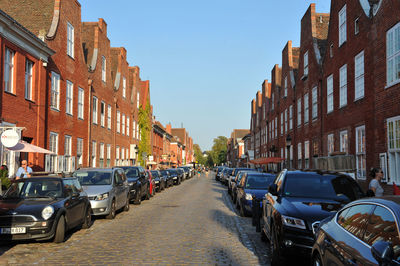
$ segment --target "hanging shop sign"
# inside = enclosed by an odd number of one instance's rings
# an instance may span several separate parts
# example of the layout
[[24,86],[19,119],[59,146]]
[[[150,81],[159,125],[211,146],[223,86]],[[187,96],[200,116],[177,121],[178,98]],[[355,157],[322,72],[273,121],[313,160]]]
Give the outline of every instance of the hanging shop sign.
[[17,145],[20,139],[19,135],[15,130],[9,129],[7,130],[5,130],[1,135],[1,141],[2,145],[8,148],[9,148],[13,147]]

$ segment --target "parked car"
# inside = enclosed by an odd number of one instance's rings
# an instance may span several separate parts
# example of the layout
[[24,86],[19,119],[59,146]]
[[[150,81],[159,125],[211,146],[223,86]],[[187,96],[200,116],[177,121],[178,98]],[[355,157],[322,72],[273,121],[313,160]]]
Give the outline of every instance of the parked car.
[[163,177],[164,177],[166,181],[166,185],[165,187],[167,188],[171,186],[173,186],[174,180],[173,182],[173,177],[168,170],[161,170],[160,172]]
[[53,239],[54,242],[59,243],[64,241],[66,231],[78,226],[82,225],[82,228],[89,228],[92,223],[92,209],[87,195],[76,178],[42,177],[33,177],[14,181],[4,195],[0,197],[0,241],[23,240],[33,239],[38,240],[46,240]]
[[138,205],[141,204],[142,199],[149,199],[150,197],[149,190],[150,182],[148,177],[145,172],[144,168],[140,166],[122,166],[119,168],[123,169],[127,178],[130,189],[130,200],[134,202],[133,203]]
[[161,173],[159,170],[152,170],[151,173],[154,180],[155,185],[157,193],[158,192],[160,192],[165,189],[166,185],[166,179]]
[[178,175],[180,178],[181,182],[183,182],[186,178],[186,172],[181,168],[176,168],[177,173],[178,171]]
[[314,244],[312,250],[312,259],[315,265],[400,265],[400,240],[399,236],[400,212],[400,197],[392,196],[388,196],[380,198],[368,198],[355,201],[348,204],[335,215],[321,222],[320,226],[317,231]]
[[218,166],[216,170],[216,174],[215,179],[218,181],[220,181],[221,176],[222,172],[223,169],[227,167],[222,166]]
[[185,175],[185,179],[189,179],[191,177],[189,168],[184,166],[178,168],[181,169],[184,171]]
[[182,177],[181,173],[180,173],[175,169],[177,168],[171,168],[166,170],[170,173],[171,177],[172,175],[173,184],[175,185],[179,185],[181,183]]
[[252,200],[254,194],[260,201],[260,208],[262,205],[262,200],[268,190],[268,187],[271,185],[275,178],[274,174],[246,171],[243,175],[240,182],[237,187],[237,197],[236,204],[239,210],[241,216],[250,216],[252,213]]
[[234,168],[231,175],[230,176],[228,182],[228,195],[229,193],[232,197],[233,199],[232,188],[234,183],[237,175],[239,171],[257,171],[256,169],[248,168]]
[[241,179],[244,175],[246,171],[239,171],[238,174],[237,174],[233,184],[232,185],[232,195],[233,202],[236,206],[237,196],[237,185],[240,183]]
[[81,168],[73,173],[74,177],[77,177],[83,189],[88,195],[93,213],[95,216],[106,215],[106,219],[114,219],[116,215],[116,211],[120,209],[124,209],[124,211],[129,211],[130,205],[129,206],[130,198],[130,188],[123,169],[119,168]]
[[262,237],[266,237],[270,240],[271,246],[271,255],[273,264],[280,262],[283,255],[293,254],[310,256],[314,240],[313,230],[318,227],[320,221],[330,216],[346,204],[351,201],[364,197],[364,194],[357,182],[347,175],[338,173],[326,172],[300,171],[288,171],[285,169],[279,173],[274,182],[270,187],[265,199],[263,201],[262,219],[263,223],[262,230]]
[[228,185],[228,180],[233,170],[232,168],[224,168],[222,171],[222,173],[220,177],[220,180],[222,184],[227,185]]
[[150,170],[146,170],[146,174],[149,180],[149,189],[148,194],[149,192],[150,197],[153,197],[154,196],[156,192],[156,188],[155,181],[153,178],[152,174]]

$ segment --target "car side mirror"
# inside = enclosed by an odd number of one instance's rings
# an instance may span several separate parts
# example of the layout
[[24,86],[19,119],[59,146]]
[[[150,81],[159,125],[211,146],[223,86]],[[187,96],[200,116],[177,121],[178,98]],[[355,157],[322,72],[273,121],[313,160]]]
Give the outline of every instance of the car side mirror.
[[277,185],[275,184],[271,184],[273,185],[270,185],[268,189],[269,193],[270,193],[274,196],[278,196],[277,187]]
[[373,245],[371,249],[371,252],[373,256],[377,261],[380,265],[390,265],[390,264],[394,258],[394,253],[392,245],[388,242],[382,241],[378,241],[373,244]]

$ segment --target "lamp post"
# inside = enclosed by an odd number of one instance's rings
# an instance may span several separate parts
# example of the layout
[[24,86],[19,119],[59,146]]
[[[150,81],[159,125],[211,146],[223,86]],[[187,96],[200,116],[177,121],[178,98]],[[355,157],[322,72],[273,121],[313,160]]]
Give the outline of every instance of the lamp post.
[[291,143],[292,139],[290,135],[287,135],[286,140],[287,156],[286,155],[287,159],[287,168],[289,169],[291,168],[290,163],[290,151]]

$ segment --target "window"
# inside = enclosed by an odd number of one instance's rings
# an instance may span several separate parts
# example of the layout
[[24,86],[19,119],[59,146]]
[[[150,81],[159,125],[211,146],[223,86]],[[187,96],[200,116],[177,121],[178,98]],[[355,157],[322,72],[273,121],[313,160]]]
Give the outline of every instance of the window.
[[119,160],[120,158],[120,148],[118,145],[116,148],[116,159]]
[[359,18],[356,18],[354,23],[355,27],[355,34],[356,36],[359,32]]
[[355,100],[357,100],[364,97],[364,51],[361,51],[355,58]]
[[102,101],[100,106],[101,122],[100,120],[101,127],[105,127],[105,108],[106,104]]
[[130,130],[130,119],[127,115],[126,122],[127,120],[126,125],[127,128],[126,129],[126,135],[129,136],[130,132],[129,134]]
[[386,50],[387,74],[387,86],[392,85],[400,81],[400,22],[392,28],[387,32],[386,39],[386,46],[387,52]]
[[348,152],[348,134],[346,129],[345,131],[341,131],[340,134],[340,152],[343,152],[347,154]]
[[400,183],[400,116],[396,116],[387,120],[388,148],[388,160],[389,176],[396,184]]
[[71,156],[72,144],[72,137],[68,135],[65,135],[64,150],[64,155],[67,156]]
[[302,122],[301,106],[302,107],[301,99],[300,97],[297,101],[297,126],[300,126]]
[[287,75],[284,80],[284,97],[287,97]]
[[112,110],[111,105],[108,105],[107,116],[107,125],[108,129],[111,129],[111,124]]
[[298,154],[298,169],[302,169],[302,143],[298,143],[298,148],[297,146]]
[[277,119],[279,117],[275,117],[275,138],[278,137],[278,133],[277,130],[278,132]]
[[309,169],[310,167],[309,163],[310,153],[310,146],[309,141],[305,141],[304,144],[304,159],[305,163],[304,167],[305,169]]
[[286,108],[284,113],[285,119],[285,133],[288,132],[288,111]]
[[137,93],[137,109],[139,109],[140,105],[140,96],[139,98],[140,95],[138,91]]
[[333,111],[333,75],[330,75],[327,79],[327,113],[329,113]]
[[110,167],[111,165],[111,144],[107,144],[107,166],[105,167]]
[[14,88],[14,55],[15,55],[14,51],[10,50],[9,48],[5,48],[4,75],[4,90],[7,92],[11,93],[15,93]]
[[83,139],[81,138],[77,138],[77,159],[78,165],[82,165],[83,163]]
[[73,83],[67,80],[66,85],[66,113],[72,115],[73,109]]
[[136,122],[137,121],[133,120],[133,124],[132,131],[133,129],[132,136],[134,138],[136,138]]
[[356,128],[356,159],[357,177],[360,179],[365,179],[366,177],[366,153],[365,132],[365,126],[361,126]]
[[318,96],[317,87],[314,87],[312,90],[312,119],[316,119],[318,116]]
[[123,98],[126,98],[126,79],[127,78],[123,77],[123,86],[122,90]]
[[69,23],[67,23],[67,55],[72,56],[70,57],[74,58],[74,27]]
[[281,113],[280,126],[281,124],[280,134],[283,135],[284,127],[284,113]]
[[121,117],[120,111],[117,111],[117,133],[120,133],[120,129]]
[[328,152],[328,156],[329,155],[334,152],[334,134],[329,134],[327,137]]
[[340,75],[339,79],[340,83],[340,107],[345,107],[343,106],[347,105],[347,65],[345,65],[340,68]]
[[373,205],[361,204],[360,205],[356,205],[341,211],[337,217],[337,223],[343,227],[346,230],[355,236],[361,239],[363,236],[365,228],[365,225],[371,212],[373,208]]
[[122,130],[122,135],[125,135],[125,126],[126,128],[125,121],[125,114],[122,114],[122,128],[121,132]]
[[309,119],[309,96],[307,92],[304,96],[304,122],[305,124],[308,123]]
[[319,154],[319,147],[318,140],[313,140],[313,152],[314,156]]
[[78,91],[78,118],[80,119],[84,119],[84,90],[81,88],[79,88]]
[[106,60],[105,56],[102,56],[102,81],[105,82],[106,82]]
[[92,121],[93,119],[93,124],[97,124],[98,122],[98,101],[97,97],[93,97],[93,116]]
[[99,148],[99,165],[100,167],[104,167],[104,143],[100,143]]
[[55,172],[58,167],[57,163],[58,145],[58,134],[53,132],[50,132],[49,139],[49,150],[53,152],[55,154],[50,155],[49,170],[51,172]]
[[345,42],[347,38],[346,19],[346,5],[344,5],[344,6],[339,12],[339,46],[340,46]]
[[121,160],[124,160],[125,158],[125,149],[123,146],[121,149]]
[[289,130],[292,130],[293,128],[293,105],[290,105],[289,108]]
[[96,141],[92,141],[92,167],[96,167],[96,163],[97,159],[96,161],[97,151],[97,145]]
[[33,100],[32,84],[33,84],[32,80],[33,68],[34,63],[31,61],[27,59],[26,58],[25,69],[25,98],[29,100]]
[[307,76],[308,76],[308,50],[304,55],[304,63],[303,61],[304,67],[304,74],[302,75]]
[[60,94],[60,75],[55,73],[56,72],[52,72],[51,83],[51,93],[50,106],[55,109],[59,110]]
[[273,112],[274,108],[274,93],[272,93],[271,98],[271,109]]
[[136,139],[140,139],[139,122],[138,124],[137,122],[136,129]]

